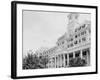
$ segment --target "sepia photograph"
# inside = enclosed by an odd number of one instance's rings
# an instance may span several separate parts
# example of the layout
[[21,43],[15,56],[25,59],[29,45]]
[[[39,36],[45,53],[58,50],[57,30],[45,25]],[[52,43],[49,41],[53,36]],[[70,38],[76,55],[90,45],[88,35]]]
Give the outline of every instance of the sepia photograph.
[[28,78],[44,77],[61,76],[76,75],[93,74],[97,74],[97,15],[97,6],[79,5],[60,4],[48,3],[28,2],[13,1],[11,6],[12,14],[11,20],[12,22],[12,42],[11,63],[11,76],[13,79]]

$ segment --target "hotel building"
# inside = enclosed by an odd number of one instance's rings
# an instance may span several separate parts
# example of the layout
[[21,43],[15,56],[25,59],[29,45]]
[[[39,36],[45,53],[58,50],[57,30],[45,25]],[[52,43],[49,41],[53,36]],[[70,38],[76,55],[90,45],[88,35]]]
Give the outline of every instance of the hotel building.
[[43,51],[43,55],[49,58],[49,62],[46,66],[48,67],[46,68],[57,68],[66,67],[70,67],[70,60],[71,60],[75,58],[80,58],[86,60],[86,66],[89,66],[90,64],[90,57],[91,41],[91,25],[90,21],[84,21],[83,23],[79,23],[78,20],[79,14],[74,13],[70,13],[68,16],[68,25],[67,30],[64,35],[61,36],[56,43],[56,46],[44,52]]

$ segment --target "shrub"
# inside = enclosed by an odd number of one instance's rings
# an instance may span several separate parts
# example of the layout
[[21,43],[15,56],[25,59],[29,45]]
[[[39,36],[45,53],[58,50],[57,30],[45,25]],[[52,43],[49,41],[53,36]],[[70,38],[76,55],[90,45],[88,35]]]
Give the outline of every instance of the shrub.
[[69,66],[72,67],[85,66],[87,63],[85,59],[82,59],[78,57],[79,58],[72,58],[69,62]]

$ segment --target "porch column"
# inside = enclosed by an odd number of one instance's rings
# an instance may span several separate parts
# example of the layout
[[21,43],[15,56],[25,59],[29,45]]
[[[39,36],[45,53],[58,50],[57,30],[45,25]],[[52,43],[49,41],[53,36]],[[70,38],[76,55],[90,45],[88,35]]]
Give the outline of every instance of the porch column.
[[62,55],[60,55],[60,67],[62,67]]
[[75,58],[75,52],[73,52],[73,58]]
[[69,54],[67,54],[67,66],[69,66]]
[[80,58],[82,59],[83,58],[82,51],[81,49],[80,51]]
[[59,54],[59,67],[61,67],[61,56]]
[[60,55],[58,55],[58,65],[60,68]]
[[64,68],[66,64],[65,63],[65,54],[63,54],[63,66]]
[[55,69],[56,67],[56,55],[55,57]]
[[55,65],[54,61],[55,63],[54,58],[53,56],[52,60],[53,66],[52,66],[54,69],[54,63]]
[[86,54],[87,61],[87,65],[91,64],[90,63],[89,59],[90,60],[89,58],[90,50],[91,49],[87,49]]
[[51,69],[52,67],[52,57],[51,59]]

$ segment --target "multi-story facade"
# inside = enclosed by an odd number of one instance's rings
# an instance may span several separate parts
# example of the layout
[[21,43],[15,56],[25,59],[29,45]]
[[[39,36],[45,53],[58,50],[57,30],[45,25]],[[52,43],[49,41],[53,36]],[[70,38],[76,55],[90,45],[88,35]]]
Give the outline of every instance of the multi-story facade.
[[79,15],[75,13],[72,13],[68,15],[68,19],[69,19],[67,30],[64,35],[61,36],[56,43],[56,46],[44,52],[44,55],[49,58],[49,63],[47,65],[48,68],[56,68],[65,67],[69,67],[70,60],[74,58],[78,58],[85,59],[87,63],[86,62],[86,66],[89,65],[90,65],[90,56],[91,40],[91,25],[90,21],[84,21],[84,22],[80,24],[79,22],[78,24],[78,19],[77,21]]

